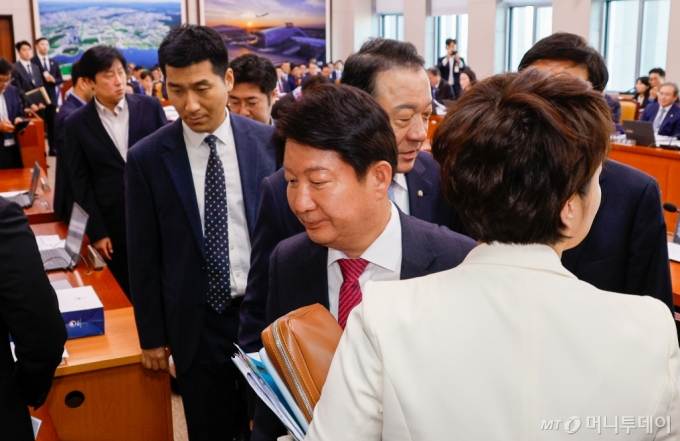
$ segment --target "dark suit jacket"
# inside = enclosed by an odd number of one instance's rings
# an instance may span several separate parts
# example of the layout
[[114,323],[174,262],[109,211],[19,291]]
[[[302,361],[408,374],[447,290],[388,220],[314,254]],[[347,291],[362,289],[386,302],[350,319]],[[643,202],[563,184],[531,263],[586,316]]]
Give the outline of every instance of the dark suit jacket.
[[[59,63],[50,58],[49,61],[49,69],[47,70],[55,79],[55,83],[43,81],[46,90],[54,107],[57,107],[58,101],[58,86],[63,84],[63,80]],[[39,66],[41,73],[41,79],[45,80],[42,74],[46,70],[39,57],[36,54],[31,60],[32,64]]]
[[[18,205],[0,197],[0,426],[2,430],[2,439],[21,441],[34,440],[28,406],[38,407],[44,403],[50,390],[55,370],[61,361],[67,335],[65,325],[59,310],[56,296],[45,273],[34,235],[23,211]],[[12,361],[8,333],[13,337],[17,362]]]
[[[87,230],[89,240],[93,243],[107,237],[113,242],[114,250],[125,247],[125,217],[124,172],[126,163],[102,124],[93,98],[88,104],[77,110],[67,119],[65,126],[66,160],[75,199],[89,215]],[[167,124],[165,114],[158,99],[141,95],[125,94],[129,108],[129,124],[128,147],[132,146],[140,140]]]
[[[130,278],[132,298],[142,348],[149,349],[169,344],[178,370],[182,373],[189,368],[195,355],[203,325],[208,287],[204,238],[189,161],[184,141],[181,121],[178,120],[135,145],[129,152],[126,170],[126,195]],[[241,179],[248,231],[252,239],[262,180],[276,170],[275,152],[271,143],[273,128],[244,117],[230,113]]]
[[[281,242],[272,253],[269,274],[270,282],[266,313],[266,325],[270,324],[278,318],[301,307],[319,303],[329,309],[327,266],[328,249],[311,241],[306,232],[289,238]],[[402,258],[400,279],[404,280],[423,276],[457,267],[477,244],[473,239],[452,232],[446,228],[435,225],[404,214],[400,212],[400,218],[402,230]],[[275,441],[277,437],[285,434],[285,430],[271,411],[262,402],[258,401],[255,416],[255,423],[251,441]]]
[[[333,82],[338,79],[338,75],[337,71],[332,71],[329,77],[329,79]],[[340,78],[341,80],[341,77]]]
[[66,99],[60,107],[55,120],[55,138],[57,142],[56,155],[57,155],[54,197],[54,210],[61,219],[65,221],[69,219],[74,200],[73,189],[68,171],[67,158],[65,151],[68,147],[65,141],[65,122],[68,116],[83,106],[82,102],[71,93]]
[[438,87],[432,89],[437,91],[433,93],[433,99],[437,100],[440,104],[444,104],[442,100],[455,100],[456,96],[451,85],[446,81],[442,78],[439,83]]
[[602,200],[590,231],[582,243],[576,247],[563,253],[562,262],[566,268],[579,278],[603,290],[630,294],[649,295],[662,301],[673,311],[672,289],[667,244],[666,223],[662,212],[660,191],[656,180],[643,172],[612,160],[606,160],[600,178]]
[[[659,128],[658,134],[664,136],[669,136],[680,137],[680,106],[674,103],[665,116]],[[650,102],[646,107],[640,119],[642,121],[646,121],[653,122],[655,119],[660,108],[658,102]]]
[[[12,74],[13,84],[23,93],[27,92],[39,87],[43,86],[43,79],[40,67],[39,67],[31,62],[33,81],[32,83],[30,77],[23,64],[18,60],[14,65]],[[23,106],[28,107],[25,102]]]
[[[9,83],[3,92],[8,112],[9,119],[12,125],[17,117],[23,118],[24,111],[24,107],[19,89]],[[21,168],[22,166],[18,136],[14,136],[15,146],[6,148],[4,146],[4,139],[5,133],[0,132],[0,148],[4,148],[0,155],[0,169],[11,168]]]
[[604,96],[610,109],[611,113],[612,120],[615,124],[619,124],[621,117],[622,109],[621,111],[621,106],[620,101],[610,96],[605,94]]
[[289,74],[288,77],[288,81],[290,89],[291,92],[298,87],[302,83],[302,79],[300,79],[300,83],[298,85],[298,78],[291,74]]
[[[460,73],[466,66],[465,60],[461,56],[460,60],[458,72],[453,72],[454,83],[450,85],[452,86],[454,90],[455,96],[460,96],[461,90],[459,78],[460,78]],[[451,67],[449,63],[444,66],[443,62],[447,57],[440,57],[437,62],[437,66],[440,71],[442,79],[448,81],[449,77],[449,70]]]
[[[239,345],[248,352],[258,351],[262,346],[260,335],[266,326],[265,311],[269,289],[269,267],[270,255],[279,242],[294,235],[306,231],[289,207],[286,194],[287,183],[284,177],[283,169],[262,181],[262,194],[252,241],[251,264],[246,292],[240,311]],[[429,153],[422,152],[418,155],[413,169],[406,176],[409,192],[410,214],[416,218],[439,225],[443,225],[454,231],[465,232],[453,207],[444,200],[439,184],[439,167]]]

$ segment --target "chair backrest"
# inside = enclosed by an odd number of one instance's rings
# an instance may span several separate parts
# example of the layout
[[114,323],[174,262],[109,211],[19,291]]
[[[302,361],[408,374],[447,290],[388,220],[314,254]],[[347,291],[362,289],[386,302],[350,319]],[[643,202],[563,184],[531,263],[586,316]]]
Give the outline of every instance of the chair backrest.
[[621,107],[621,117],[619,123],[621,125],[623,120],[637,120],[639,114],[638,109],[639,111],[639,103],[636,101],[624,99],[619,100]]
[[429,117],[427,138],[430,142],[432,140],[434,133],[436,129],[443,119],[443,117],[442,116],[438,116],[433,114]]

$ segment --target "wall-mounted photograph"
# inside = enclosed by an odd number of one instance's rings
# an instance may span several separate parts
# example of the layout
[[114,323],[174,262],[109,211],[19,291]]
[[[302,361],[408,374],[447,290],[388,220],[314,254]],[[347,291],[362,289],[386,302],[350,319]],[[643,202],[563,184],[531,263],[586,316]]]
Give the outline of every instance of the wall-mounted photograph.
[[128,61],[149,68],[157,63],[157,49],[170,28],[181,25],[184,21],[184,0],[148,0],[133,2],[129,0],[33,0],[36,35],[47,38],[50,45],[50,56],[60,63],[63,74],[70,75],[71,65],[90,47],[98,45],[109,45],[117,47]]
[[213,28],[222,35],[227,45],[230,59],[248,53],[252,53],[269,58],[276,66],[287,60],[296,64],[308,62],[312,58],[322,61],[326,61],[327,31],[327,14],[328,6],[326,0],[204,0],[205,14],[205,24]]

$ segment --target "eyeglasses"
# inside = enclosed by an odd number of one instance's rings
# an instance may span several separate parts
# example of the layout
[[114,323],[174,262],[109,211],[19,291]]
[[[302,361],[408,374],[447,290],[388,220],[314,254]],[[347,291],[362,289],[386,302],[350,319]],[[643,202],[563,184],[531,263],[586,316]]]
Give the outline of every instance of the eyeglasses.
[[3,79],[0,78],[0,85],[4,85],[8,84],[11,80],[11,78]]

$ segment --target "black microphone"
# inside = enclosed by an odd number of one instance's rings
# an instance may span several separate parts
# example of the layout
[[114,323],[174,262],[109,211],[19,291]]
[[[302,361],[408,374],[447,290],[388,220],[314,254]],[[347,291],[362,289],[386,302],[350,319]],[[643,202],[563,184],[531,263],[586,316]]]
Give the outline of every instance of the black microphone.
[[667,211],[672,213],[676,213],[679,211],[677,207],[673,204],[669,202],[667,202],[663,204],[663,209]]

